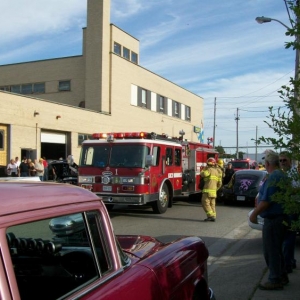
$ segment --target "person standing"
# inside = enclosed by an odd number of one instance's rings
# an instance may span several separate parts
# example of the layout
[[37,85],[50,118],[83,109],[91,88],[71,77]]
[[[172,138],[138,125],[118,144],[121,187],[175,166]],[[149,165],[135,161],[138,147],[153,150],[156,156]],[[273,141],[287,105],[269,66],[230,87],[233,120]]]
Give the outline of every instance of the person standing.
[[10,177],[17,177],[18,175],[18,166],[16,164],[14,159],[11,159],[9,164],[7,166],[7,176]]
[[[286,232],[283,244],[283,252],[285,263],[287,273],[292,273],[294,268],[296,268],[295,249],[297,232],[290,229],[289,228]],[[285,172],[290,179],[290,182],[292,187],[291,196],[295,196],[299,191],[300,186],[299,177],[298,171],[296,167],[292,167],[291,154],[286,151],[280,153],[279,158],[280,165],[281,169]],[[299,216],[296,214],[288,215],[289,219],[290,225],[292,222],[297,220]],[[295,190],[298,189],[298,191]]]
[[29,166],[26,158],[23,160],[22,161],[19,167],[20,172],[20,176],[23,177],[28,177],[29,175]]
[[207,166],[201,171],[200,176],[204,178],[204,186],[202,192],[202,196],[201,203],[202,201],[202,206],[207,216],[207,217],[204,221],[208,221],[215,222],[216,220],[216,207],[215,209],[216,203],[217,191],[221,186],[222,185],[221,181],[222,179],[220,173],[217,168],[216,166],[216,162],[214,158],[208,158],[207,162]]
[[36,172],[36,176],[38,176],[42,182],[43,180],[44,174],[44,170],[43,159],[41,158],[40,157],[39,161],[35,160],[35,165],[34,165]]
[[224,185],[229,183],[230,179],[231,181],[232,176],[234,173],[235,172],[233,168],[232,169],[232,164],[230,163],[229,162],[225,170],[225,175],[223,179],[223,183]]
[[44,181],[48,181],[48,171],[49,173],[48,167],[48,163],[45,156],[44,158],[43,156],[44,175],[43,180]]
[[281,204],[273,200],[276,193],[280,193],[281,189],[279,183],[287,178],[283,171],[279,167],[279,155],[273,151],[267,150],[265,157],[265,164],[268,175],[263,182],[260,188],[258,196],[258,204],[251,215],[249,220],[253,223],[257,223],[257,216],[260,215],[264,220],[264,224],[262,232],[263,248],[264,257],[269,270],[268,281],[259,285],[259,288],[263,290],[281,290],[289,281],[285,268],[283,253],[282,249],[286,228],[284,222],[286,219],[283,208]]

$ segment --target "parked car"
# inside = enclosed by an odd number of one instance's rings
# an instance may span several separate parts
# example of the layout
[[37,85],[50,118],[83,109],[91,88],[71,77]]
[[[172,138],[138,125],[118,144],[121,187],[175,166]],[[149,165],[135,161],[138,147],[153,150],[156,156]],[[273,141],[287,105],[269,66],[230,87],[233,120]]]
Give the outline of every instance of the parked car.
[[78,186],[47,182],[9,181],[11,182],[0,182],[0,234],[0,300],[17,299],[28,300],[41,299],[45,300],[60,299],[141,300],[172,299],[176,300],[193,299],[214,299],[213,291],[208,287],[207,271],[208,250],[202,240],[195,236],[181,238],[169,243],[163,243],[150,236],[132,235],[115,235],[108,213],[102,200],[91,192]]
[[236,159],[231,161],[232,166],[235,171],[247,169],[254,169],[258,170],[259,168],[258,163],[256,161],[248,159]]
[[236,171],[233,175],[229,183],[223,186],[222,191],[222,199],[225,204],[237,202],[245,202],[254,204],[255,198],[259,190],[259,188],[263,180],[267,173],[266,171],[254,170],[248,169],[250,170],[244,170]]
[[66,160],[55,160],[48,163],[48,179],[51,180],[58,182],[64,183],[68,183],[72,184],[77,185],[78,177],[78,170],[77,172],[78,166],[74,163],[70,163]]

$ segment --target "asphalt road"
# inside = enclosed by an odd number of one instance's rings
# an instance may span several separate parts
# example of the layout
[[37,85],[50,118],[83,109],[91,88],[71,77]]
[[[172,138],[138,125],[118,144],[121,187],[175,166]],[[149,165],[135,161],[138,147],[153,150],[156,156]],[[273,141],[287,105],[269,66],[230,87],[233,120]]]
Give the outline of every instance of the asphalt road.
[[217,300],[234,300],[238,299],[245,300],[251,299],[257,286],[265,272],[265,263],[262,254],[261,232],[250,228],[247,222],[247,214],[252,206],[238,205],[225,206],[219,203],[217,205],[217,220],[215,223],[211,222],[204,222],[205,215],[199,201],[192,201],[185,198],[177,198],[172,208],[169,208],[165,214],[159,215],[153,213],[151,208],[139,207],[123,207],[117,206],[110,213],[111,218],[114,228],[116,234],[134,234],[151,235],[165,242],[172,240],[184,235],[193,235],[200,236],[206,244],[209,250],[210,256],[208,262],[209,285],[212,287],[216,295]]

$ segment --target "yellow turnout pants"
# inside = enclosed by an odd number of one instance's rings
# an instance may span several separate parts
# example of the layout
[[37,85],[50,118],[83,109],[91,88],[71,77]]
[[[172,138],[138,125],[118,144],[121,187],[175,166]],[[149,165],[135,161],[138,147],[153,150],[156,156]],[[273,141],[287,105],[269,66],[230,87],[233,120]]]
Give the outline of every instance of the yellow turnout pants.
[[216,208],[215,210],[216,202],[216,197],[209,197],[207,192],[202,194],[202,198],[201,200],[202,206],[208,218],[209,217],[216,217]]

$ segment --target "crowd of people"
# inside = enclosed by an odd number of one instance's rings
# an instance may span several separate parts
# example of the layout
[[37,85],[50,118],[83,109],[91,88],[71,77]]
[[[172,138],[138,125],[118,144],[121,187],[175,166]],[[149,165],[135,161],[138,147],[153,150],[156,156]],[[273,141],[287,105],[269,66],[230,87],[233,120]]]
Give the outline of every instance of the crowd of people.
[[[292,227],[292,222],[299,219],[299,214],[296,212],[292,214],[286,212],[284,205],[285,199],[300,200],[300,187],[299,172],[298,168],[292,166],[291,153],[285,151],[278,154],[274,151],[268,150],[265,156],[265,167],[267,174],[262,183],[257,198],[257,205],[250,217],[251,223],[257,223],[257,219],[258,215],[264,219],[263,232],[262,230],[263,252],[264,258],[269,270],[268,281],[259,285],[259,288],[263,290],[279,290],[289,283],[289,279],[288,274],[292,272],[296,268],[295,249],[297,232]],[[225,170],[221,160],[216,161],[213,157],[207,160],[207,166],[199,173],[203,181],[201,204],[206,214],[204,221],[216,222],[216,199],[218,192],[223,184],[228,184],[234,173],[231,163],[228,163]]]
[[300,215],[294,214],[287,214],[283,204],[286,199],[295,199],[299,194],[300,185],[299,178],[298,169],[292,166],[291,154],[287,152],[283,152],[278,154],[270,150],[266,152],[265,161],[265,167],[268,173],[261,186],[257,198],[257,206],[250,217],[251,223],[257,223],[257,216],[260,215],[264,220],[262,236],[263,244],[263,254],[269,270],[268,281],[258,286],[263,290],[279,290],[289,283],[288,273],[291,273],[296,267],[296,261],[294,256],[296,239],[296,232],[291,228],[292,221],[298,219]]
[[28,177],[37,176],[39,177],[41,181],[47,181],[48,179],[48,163],[45,157],[38,159],[30,160],[32,159],[24,157],[21,162],[18,157],[15,157],[15,159],[11,159],[9,164],[8,164],[6,169],[6,173],[8,177]]

